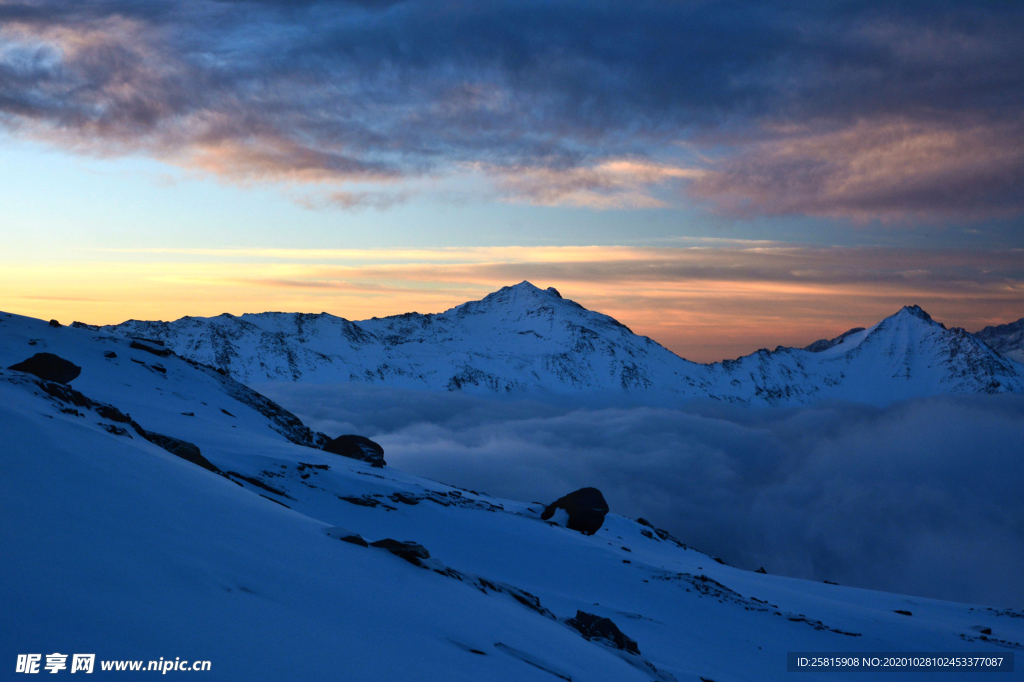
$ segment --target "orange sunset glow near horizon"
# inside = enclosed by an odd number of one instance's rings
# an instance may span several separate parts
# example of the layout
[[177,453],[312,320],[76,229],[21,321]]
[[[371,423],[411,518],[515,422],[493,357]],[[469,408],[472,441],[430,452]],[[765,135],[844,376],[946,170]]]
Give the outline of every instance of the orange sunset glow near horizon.
[[543,288],[550,286],[589,309],[605,313],[690,360],[709,363],[780,345],[800,347],[856,326],[870,326],[907,305],[918,304],[943,323],[972,330],[1021,318],[1022,283],[1012,276],[1020,254],[911,252],[871,248],[818,248],[763,244],[682,248],[577,247],[324,250],[320,249],[162,249],[94,254],[78,263],[7,265],[0,273],[0,310],[41,318],[109,325],[131,319],[173,320],[188,315],[200,317],[270,311],[328,313],[354,320],[412,312],[436,313],[526,279]]

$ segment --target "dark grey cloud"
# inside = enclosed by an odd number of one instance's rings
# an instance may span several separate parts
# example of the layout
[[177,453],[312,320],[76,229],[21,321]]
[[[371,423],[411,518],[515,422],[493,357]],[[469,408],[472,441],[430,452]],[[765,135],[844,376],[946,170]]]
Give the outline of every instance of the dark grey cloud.
[[753,409],[695,403],[678,408],[583,406],[566,401],[539,402],[343,386],[274,385],[262,388],[328,433],[361,432],[382,442],[391,465],[446,482],[515,499],[547,501],[586,484],[601,488],[615,513],[647,518],[699,549],[751,570],[763,565],[769,572],[889,591],[1018,608],[1024,603],[1024,589],[1019,578],[1024,568],[1024,465],[1019,445],[1024,437],[1024,401],[1019,397],[945,397],[914,400],[881,409],[843,403],[793,409]]
[[[594,168],[609,159],[638,158],[691,166],[699,162],[668,143],[687,142],[708,175],[690,184],[694,198],[732,213],[879,216],[912,214],[978,217],[1019,214],[1024,208],[1019,186],[1024,168],[1024,72],[1024,7],[1011,2],[630,2],[308,2],[258,1],[66,2],[42,1],[0,3],[0,118],[9,128],[93,153],[143,152],[231,177],[302,180],[384,180],[478,168],[515,188],[518,175]],[[882,186],[863,168],[874,163],[894,181]],[[580,175],[556,187],[571,196]],[[929,150],[908,156],[907,146]],[[614,191],[591,179],[598,191]]]
[[[538,263],[489,263],[466,266],[467,278],[483,276],[493,281],[530,280],[544,281],[552,279],[606,285],[620,283],[623,297],[631,286],[680,281],[786,283],[817,283],[835,285],[860,283],[889,286],[894,296],[937,295],[964,295],[965,291],[1018,289],[1024,282],[1024,250],[896,249],[878,247],[808,247],[765,243],[757,247],[636,250],[623,259],[549,261]],[[867,291],[859,291],[861,298],[867,297]],[[422,275],[426,278],[429,271],[424,267]]]

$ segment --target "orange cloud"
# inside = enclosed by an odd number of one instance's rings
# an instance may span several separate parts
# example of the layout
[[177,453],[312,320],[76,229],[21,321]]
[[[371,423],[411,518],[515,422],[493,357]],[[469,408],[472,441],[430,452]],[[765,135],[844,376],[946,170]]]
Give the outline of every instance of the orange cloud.
[[724,212],[741,215],[774,215],[797,214],[860,219],[956,216],[980,219],[1018,214],[1024,207],[1019,178],[1024,170],[1024,147],[1015,142],[1024,132],[1024,119],[978,124],[960,121],[941,124],[894,118],[859,121],[837,129],[820,131],[811,126],[787,126],[768,131],[769,140],[741,146],[738,155],[720,161],[688,187],[688,194]]
[[669,206],[665,201],[654,196],[652,191],[671,181],[701,179],[707,174],[705,170],[675,166],[636,159],[621,158],[607,160],[596,165],[561,169],[540,167],[509,169],[490,169],[489,174],[496,178],[497,188],[511,199],[541,205],[569,205],[599,209],[628,208],[661,208]]

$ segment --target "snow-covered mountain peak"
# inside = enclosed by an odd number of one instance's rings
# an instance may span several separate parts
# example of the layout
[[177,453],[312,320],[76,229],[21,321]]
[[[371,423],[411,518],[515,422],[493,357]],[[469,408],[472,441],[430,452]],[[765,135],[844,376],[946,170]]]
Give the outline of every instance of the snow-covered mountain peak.
[[903,315],[908,315],[924,321],[939,325],[945,327],[940,323],[936,323],[928,313],[919,306],[915,304],[915,305],[904,306],[901,310],[892,317],[895,317]]
[[535,314],[542,312],[551,314],[561,307],[567,307],[565,300],[535,286],[526,280],[516,285],[503,287],[479,300],[467,302],[454,307],[436,317],[458,317],[499,312],[507,316],[511,314]]
[[515,285],[507,286],[489,294],[479,301],[469,303],[485,303],[506,305],[513,304],[521,304],[530,305],[536,303],[542,303],[553,298],[562,300],[561,296],[554,288],[542,289],[525,280]]
[[868,337],[888,334],[897,329],[902,329],[909,333],[911,329],[925,330],[932,326],[945,329],[943,324],[934,321],[931,316],[918,305],[908,305],[870,328],[855,327],[832,339],[820,339],[802,349],[814,353],[824,353],[823,357],[840,355],[851,351]]
[[823,339],[815,342],[802,350],[819,354],[822,358],[839,356],[852,352],[865,342],[876,345],[890,345],[889,354],[904,352],[912,345],[916,345],[927,339],[934,339],[942,336],[947,331],[945,326],[935,320],[918,305],[909,305],[869,328],[854,328],[831,340]]
[[461,304],[437,316],[443,318],[452,316],[463,318],[472,315],[499,315],[502,320],[550,318],[577,323],[584,322],[601,327],[629,329],[612,318],[585,308],[572,300],[566,299],[554,288],[541,289],[528,281],[524,281],[516,285],[504,287],[486,296],[482,299]]

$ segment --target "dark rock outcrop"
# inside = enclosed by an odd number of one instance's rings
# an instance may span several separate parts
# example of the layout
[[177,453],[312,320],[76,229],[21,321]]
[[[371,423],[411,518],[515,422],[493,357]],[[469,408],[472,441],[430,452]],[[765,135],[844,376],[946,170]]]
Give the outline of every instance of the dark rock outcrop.
[[[160,357],[167,357],[173,354],[171,350],[164,348],[155,348],[135,340],[130,342],[130,348],[144,351]],[[160,346],[164,346],[162,342],[158,342]],[[150,344],[154,342],[146,342]]]
[[[328,436],[315,431],[304,425],[299,418],[268,398],[230,378],[223,370],[213,368],[191,360],[185,359],[187,363],[201,370],[218,382],[225,393],[237,401],[251,408],[270,420],[270,427],[291,442],[303,446],[319,449],[330,440]],[[229,417],[234,415],[221,408]]]
[[133,425],[142,437],[172,454],[215,473],[221,473],[219,469],[201,454],[199,447],[192,443],[169,436],[144,430],[136,424]]
[[339,538],[341,541],[346,542],[351,544],[355,544],[363,547],[367,547],[368,543],[360,536],[357,534],[352,534]]
[[637,642],[624,634],[610,619],[578,610],[575,618],[567,619],[566,624],[577,630],[588,640],[601,640],[617,649],[636,654],[640,654]]
[[[198,446],[183,440],[146,430],[128,415],[114,406],[93,400],[67,385],[60,383],[43,380],[35,382],[45,393],[57,402],[90,410],[103,419],[120,424],[127,424],[139,435],[148,441],[185,460],[198,465],[212,472],[224,475],[218,468],[202,455]],[[127,429],[101,423],[101,427],[115,435],[128,435]]]
[[375,542],[369,543],[369,546],[384,549],[397,556],[415,565],[422,566],[422,561],[430,558],[430,554],[427,549],[417,543],[406,541],[407,542],[398,541],[390,538],[386,538]]
[[32,374],[44,380],[65,384],[69,383],[80,375],[81,368],[55,354],[42,352],[34,355],[26,360],[11,366],[8,369]]
[[369,543],[358,534],[342,527],[332,527],[325,530],[328,537],[336,538],[344,542],[357,545],[363,547],[368,547]]
[[564,509],[570,516],[566,527],[590,535],[595,534],[602,526],[609,508],[601,492],[595,488],[589,487],[577,490],[559,499],[547,506],[541,515],[541,519],[547,520],[553,517],[557,509]]
[[384,459],[384,450],[379,444],[365,437],[356,435],[343,435],[330,441],[323,446],[324,451],[370,463],[374,467],[383,467],[386,463]]
[[274,494],[289,499],[295,499],[282,490],[269,485],[258,478],[244,475],[234,471],[227,471],[225,474],[229,479],[236,478]]

